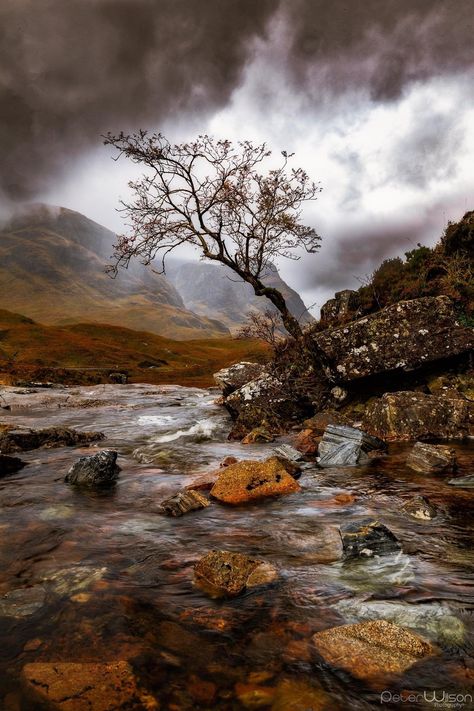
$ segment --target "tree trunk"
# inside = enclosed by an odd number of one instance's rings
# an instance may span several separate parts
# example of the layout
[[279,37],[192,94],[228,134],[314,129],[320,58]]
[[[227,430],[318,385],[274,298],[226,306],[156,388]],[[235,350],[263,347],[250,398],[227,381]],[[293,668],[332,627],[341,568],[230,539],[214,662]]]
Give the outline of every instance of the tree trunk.
[[298,321],[291,313],[288,308],[285,300],[282,294],[277,289],[270,287],[266,287],[260,282],[259,286],[254,286],[254,290],[257,295],[265,296],[271,301],[281,314],[283,324],[289,334],[297,340],[301,339],[303,334],[302,329]]

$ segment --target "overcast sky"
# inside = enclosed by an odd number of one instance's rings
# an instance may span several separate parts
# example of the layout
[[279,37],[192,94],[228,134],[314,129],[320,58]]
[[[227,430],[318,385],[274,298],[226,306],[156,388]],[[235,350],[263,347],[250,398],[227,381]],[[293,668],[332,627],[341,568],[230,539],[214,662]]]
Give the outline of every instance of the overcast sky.
[[294,165],[302,165],[324,190],[305,216],[323,238],[321,252],[295,263],[279,264],[283,275],[308,303],[320,304],[340,288],[353,287],[385,257],[412,249],[419,242],[433,244],[449,220],[455,220],[474,207],[474,79],[472,42],[474,22],[473,0],[169,0],[2,0],[0,4],[0,202],[4,211],[13,203],[38,200],[73,208],[119,232],[122,224],[115,210],[132,172],[126,162],[114,163],[99,136],[108,130],[159,129],[173,141],[207,132],[224,138],[264,140],[274,151],[295,151]]

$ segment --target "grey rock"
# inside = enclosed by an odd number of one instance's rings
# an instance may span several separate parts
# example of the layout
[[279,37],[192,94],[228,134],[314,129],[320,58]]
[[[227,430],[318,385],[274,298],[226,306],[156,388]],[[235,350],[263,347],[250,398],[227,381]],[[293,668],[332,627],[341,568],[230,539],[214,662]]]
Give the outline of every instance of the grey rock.
[[251,381],[263,375],[265,368],[262,364],[244,361],[223,369],[213,375],[216,384],[222,389],[224,398]]
[[209,500],[204,495],[192,489],[177,492],[174,496],[162,502],[160,506],[161,512],[169,516],[176,517],[181,516],[191,511],[195,511],[205,508],[210,505]]
[[273,449],[273,453],[277,456],[290,461],[291,462],[300,462],[303,458],[303,454],[290,445],[286,444],[281,445]]
[[465,488],[474,488],[474,475],[468,475],[464,477],[459,477],[449,480],[448,484],[456,487]]
[[385,443],[377,438],[371,436],[361,430],[343,425],[336,425],[328,424],[318,448],[318,463],[321,467],[344,466],[352,466],[364,463],[368,461],[367,453],[370,451],[385,449]]
[[41,585],[28,588],[22,588],[13,590],[0,597],[0,616],[6,617],[21,618],[27,617],[32,615],[42,607],[45,603],[46,591]]
[[342,541],[344,557],[347,559],[364,557],[368,558],[397,552],[401,550],[401,545],[397,538],[387,527],[376,520],[372,519],[365,519],[351,523],[341,526],[340,533]]
[[103,450],[91,456],[82,457],[72,465],[65,478],[65,482],[76,485],[87,486],[106,486],[115,484],[120,468],[116,463],[117,457],[117,452],[110,450]]

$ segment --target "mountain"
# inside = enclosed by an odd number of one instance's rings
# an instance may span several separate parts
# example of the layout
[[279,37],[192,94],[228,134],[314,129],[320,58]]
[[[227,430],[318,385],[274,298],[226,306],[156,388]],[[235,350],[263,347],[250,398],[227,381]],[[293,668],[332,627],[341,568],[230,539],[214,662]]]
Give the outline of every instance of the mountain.
[[[238,328],[246,319],[246,314],[251,310],[263,311],[274,306],[267,299],[255,296],[251,286],[237,277],[225,266],[202,262],[179,262],[170,260],[165,273],[182,297],[186,307],[201,316],[216,319],[225,324],[232,330]],[[291,312],[303,325],[313,322],[313,318],[308,312],[300,296],[282,280],[276,268],[272,265],[263,278],[264,283],[281,291]]]
[[228,336],[228,329],[223,324],[204,315],[197,315],[187,308],[175,287],[163,276],[156,274],[137,263],[131,264],[129,270],[122,270],[114,280],[104,272],[117,237],[114,233],[74,211],[42,205],[33,205],[14,216],[0,231],[0,308],[17,312],[46,324],[64,324],[85,321],[92,321],[148,331],[176,339],[189,339]]

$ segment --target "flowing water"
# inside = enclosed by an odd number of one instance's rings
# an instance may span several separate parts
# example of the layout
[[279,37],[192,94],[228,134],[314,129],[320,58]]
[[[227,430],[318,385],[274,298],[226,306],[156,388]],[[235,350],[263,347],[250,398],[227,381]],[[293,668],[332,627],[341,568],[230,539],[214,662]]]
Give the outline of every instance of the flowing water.
[[[92,407],[14,408],[2,417],[3,422],[39,427],[61,424],[84,430],[101,430],[107,439],[94,447],[36,450],[20,455],[29,466],[0,480],[0,629],[0,695],[6,709],[30,709],[22,693],[21,670],[29,662],[129,660],[140,681],[158,697],[162,709],[234,709],[264,707],[273,698],[274,709],[303,709],[295,700],[301,689],[323,690],[323,705],[307,706],[316,710],[400,708],[400,704],[380,703],[380,694],[318,660],[311,648],[311,635],[330,626],[383,617],[410,628],[435,642],[441,654],[420,664],[392,685],[393,689],[468,691],[473,667],[472,611],[474,603],[472,529],[474,510],[473,490],[452,489],[442,477],[423,477],[405,468],[406,446],[391,446],[390,456],[375,461],[366,467],[322,470],[308,464],[299,480],[302,492],[234,509],[217,503],[177,519],[163,516],[157,511],[159,502],[187,484],[195,473],[215,469],[224,457],[265,458],[274,445],[243,445],[226,441],[229,424],[225,411],[212,403],[218,393],[190,388],[133,385],[73,389]],[[193,565],[204,553],[215,548],[242,552],[271,562],[280,570],[277,583],[231,600],[212,601],[193,585]],[[404,553],[357,562],[341,562],[338,526],[371,515],[379,517],[402,541]],[[63,482],[64,474],[78,457],[98,447],[118,449],[121,472],[116,488],[99,492],[77,490]],[[401,512],[403,502],[420,493],[439,509],[434,521],[419,521]],[[473,444],[456,445],[463,475],[469,473]],[[421,708],[434,708],[433,703],[423,702]]]

